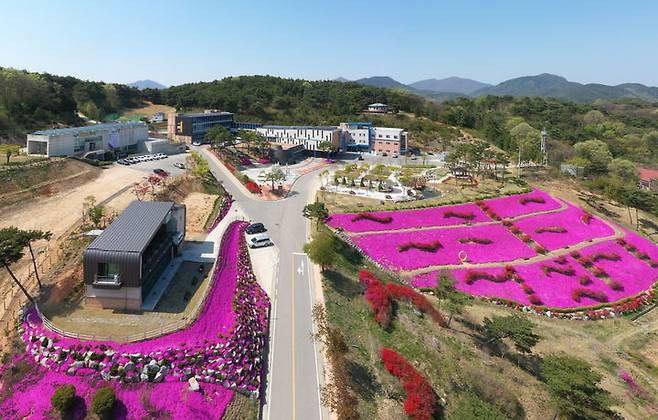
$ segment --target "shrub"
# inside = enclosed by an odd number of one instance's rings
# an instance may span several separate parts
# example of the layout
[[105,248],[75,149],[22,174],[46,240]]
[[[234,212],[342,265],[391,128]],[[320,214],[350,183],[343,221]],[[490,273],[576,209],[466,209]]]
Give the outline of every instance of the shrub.
[[647,254],[643,252],[638,252],[637,254],[636,252],[636,257],[644,261],[650,260],[651,259],[648,254]]
[[542,197],[521,197],[519,200],[520,204],[525,205],[529,203],[545,204],[545,199]]
[[575,251],[574,251],[570,253],[570,256],[575,259],[577,260],[581,258],[581,254],[579,252]]
[[533,289],[529,286],[527,284],[523,283],[522,285],[521,283],[521,287],[526,294],[530,295],[534,295],[535,293]]
[[535,229],[535,233],[541,234],[542,233],[566,233],[568,232],[566,228],[559,226],[551,226],[547,227],[543,227]]
[[364,297],[369,304],[375,315],[374,316],[375,320],[379,323],[382,328],[386,328],[390,325],[392,314],[392,303],[390,295],[388,291],[372,273],[364,270],[359,273],[360,282],[366,286]]
[[584,267],[588,268],[593,266],[593,262],[589,258],[585,257],[581,257],[577,259],[577,262]]
[[542,265],[541,269],[544,274],[548,276],[553,272],[567,276],[572,276],[575,274],[575,270],[571,267],[565,267],[567,268],[546,265]]
[[387,283],[386,288],[390,295],[398,299],[405,300],[411,303],[420,311],[427,314],[438,324],[444,328],[447,324],[444,317],[423,295],[408,287],[397,283]]
[[564,265],[568,263],[568,262],[565,256],[563,255],[554,260],[555,263],[560,265]]
[[613,280],[609,282],[608,285],[611,289],[616,291],[620,291],[624,290],[624,286],[620,283],[617,281]]
[[252,181],[247,181],[245,185],[249,192],[250,192],[254,194],[260,194],[261,192],[261,188],[259,185]]
[[592,214],[585,212],[584,213],[581,219],[585,224],[589,225],[593,219],[593,218]]
[[528,296],[529,301],[534,305],[542,305],[543,303],[539,297],[539,296],[535,294],[532,294]]
[[76,391],[75,387],[71,384],[66,384],[64,385],[58,386],[51,398],[51,403],[53,407],[61,413],[65,413],[69,411],[73,408],[75,401],[76,395]]
[[588,276],[584,275],[582,276],[580,276],[578,280],[581,285],[588,285],[592,283],[592,281]]
[[607,253],[602,252],[591,255],[591,260],[595,262],[601,260],[615,261],[619,261],[621,258],[619,254],[617,253]]
[[540,245],[538,245],[535,249],[537,253],[542,254],[546,254],[548,253],[548,249]]
[[438,408],[436,394],[428,382],[404,357],[392,350],[387,348],[382,348],[380,353],[385,369],[395,377],[399,378],[407,395],[404,405],[405,412],[411,419],[426,420],[433,419]]
[[522,234],[523,233],[519,227],[513,225],[509,227],[509,229],[513,234],[518,235]]
[[531,237],[530,236],[526,234],[522,234],[520,238],[525,243],[529,243],[533,241]]
[[416,243],[414,242],[402,244],[398,246],[399,252],[405,252],[412,248],[427,252],[435,252],[439,249],[443,248],[443,245],[438,241],[428,243]]
[[497,276],[489,273],[477,271],[469,271],[466,276],[465,282],[470,285],[477,281],[481,280],[485,280],[498,283],[502,283],[510,280],[515,273],[511,274],[507,271],[504,274]]
[[591,271],[593,275],[599,278],[604,278],[609,277],[607,273],[602,269],[597,267],[592,267]]
[[92,411],[96,414],[101,417],[108,416],[112,411],[116,403],[116,398],[115,393],[113,388],[107,387],[102,387],[97,390],[93,397],[92,402]]
[[391,223],[393,219],[389,216],[380,217],[367,213],[360,213],[352,219],[352,222],[356,222],[362,220],[367,220],[379,223],[386,224]]
[[443,216],[445,218],[457,218],[462,219],[466,221],[470,221],[476,218],[475,213],[469,212],[446,211]]
[[494,242],[493,240],[485,238],[466,237],[464,238],[460,238],[458,241],[463,244],[469,244],[469,243],[485,245],[493,244]]
[[608,302],[608,297],[603,292],[590,289],[581,288],[577,288],[572,291],[572,299],[577,302],[581,302],[581,298],[586,297],[599,302]]
[[510,227],[513,226],[513,222],[509,219],[505,219],[502,221],[502,225],[506,227]]

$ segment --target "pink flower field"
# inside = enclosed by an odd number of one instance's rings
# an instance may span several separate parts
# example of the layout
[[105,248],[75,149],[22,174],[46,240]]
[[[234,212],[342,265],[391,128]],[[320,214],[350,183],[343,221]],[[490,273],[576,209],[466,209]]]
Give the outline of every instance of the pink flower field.
[[[431,267],[449,266],[457,281],[456,288],[470,294],[512,301],[523,305],[562,309],[610,306],[640,295],[645,296],[658,280],[658,246],[626,229],[623,240],[617,241],[619,231],[604,221],[571,204],[557,200],[541,190],[536,189],[531,192],[464,204],[412,210],[333,214],[326,222],[331,227],[344,229],[350,241],[364,254],[383,267],[397,273]],[[437,270],[414,277],[411,282],[415,287],[435,287]],[[472,267],[455,267],[465,263],[476,265]],[[641,303],[635,302],[626,307],[637,307]],[[556,252],[551,256],[542,257],[549,252]],[[593,244],[600,237],[604,242]],[[486,263],[495,265],[476,267]]]
[[326,224],[334,228],[341,228],[350,232],[365,232],[439,226],[464,225],[468,221],[459,217],[451,216],[449,212],[471,217],[470,224],[493,221],[479,207],[472,203],[457,205],[411,210],[368,212],[364,212],[379,218],[391,217],[391,221],[387,223],[378,222],[365,219],[353,221],[360,213],[337,213],[328,218]]
[[[623,290],[614,290],[603,280],[595,276],[569,255],[529,264],[517,264],[513,266],[525,285],[534,291],[541,300],[543,306],[554,308],[572,308],[596,305],[602,303],[588,297],[582,297],[580,302],[574,300],[572,294],[575,289],[585,289],[603,293],[611,304],[622,299],[636,295],[651,288],[658,280],[658,268],[653,268],[647,263],[630,254],[613,240],[583,248],[579,253],[585,257],[590,257],[599,253],[620,255],[619,261],[601,260],[594,262],[594,266],[602,268],[609,274],[611,280],[617,281],[623,285]],[[501,276],[505,269],[502,267],[461,269],[451,270],[457,282],[456,288],[472,295],[511,300],[524,305],[534,305],[529,299],[529,294],[525,292],[520,284],[511,279],[503,282],[479,280],[467,285],[466,278],[470,272],[481,272]],[[416,287],[436,287],[437,271],[416,276],[411,283]],[[573,274],[565,274],[557,272],[549,272],[543,267],[553,267],[564,270],[573,270]],[[580,283],[584,276],[589,279],[588,284],[584,285]],[[645,240],[636,236],[635,240],[650,244]]]
[[[512,218],[524,215],[543,211],[554,210],[561,207],[561,203],[548,194],[540,190],[536,189],[528,193],[515,195],[487,200],[483,202],[495,213],[501,218]],[[543,200],[545,203],[528,202],[522,205],[522,200],[535,199]]]
[[[583,220],[584,211],[570,204],[567,209],[559,212],[540,215],[526,218],[514,221],[514,225],[518,227],[535,241],[549,250],[554,250],[587,241],[591,239],[610,236],[614,234],[614,230],[600,219],[595,217],[591,218],[588,225]],[[563,228],[564,232],[553,232],[547,231],[541,232],[541,229],[549,229],[555,227]]]
[[[471,263],[501,262],[532,257],[536,255],[535,251],[522,242],[501,225],[491,225],[442,229],[424,230],[413,232],[402,232],[380,233],[351,237],[352,241],[365,253],[378,263],[393,271],[410,270],[436,265],[460,264],[458,254],[463,250]],[[442,247],[433,252],[416,249],[410,249],[401,253],[400,246],[410,243],[428,244],[439,241]],[[458,240],[467,238],[487,239],[493,242],[489,244],[463,243]]]
[[[43,327],[39,314],[33,309],[29,309],[19,332],[26,345],[26,354],[14,360],[14,364],[24,360],[34,365],[31,370],[15,387],[23,392],[13,394],[0,403],[0,412],[11,413],[10,418],[43,418],[55,384],[73,383],[85,402],[79,409],[82,419],[93,390],[102,384],[114,387],[121,403],[114,412],[116,418],[140,418],[153,416],[153,411],[171,418],[220,418],[236,390],[257,397],[260,390],[263,351],[267,340],[269,300],[254,278],[242,232],[247,223],[234,221],[224,235],[220,248],[220,255],[213,277],[213,283],[201,314],[189,327],[171,334],[138,343],[121,344],[110,342],[85,341],[61,337]],[[188,391],[187,379],[193,377],[202,384],[202,393]]]

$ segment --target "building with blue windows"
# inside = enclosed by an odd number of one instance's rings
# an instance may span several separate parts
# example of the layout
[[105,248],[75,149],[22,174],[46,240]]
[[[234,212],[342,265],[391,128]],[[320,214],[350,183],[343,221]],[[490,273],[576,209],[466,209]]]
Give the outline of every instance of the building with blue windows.
[[229,130],[233,129],[234,121],[234,114],[229,112],[211,111],[181,114],[173,113],[169,115],[168,122],[168,135],[171,140],[187,143],[193,143],[197,142],[201,143],[205,143],[205,135],[210,128],[220,125]]

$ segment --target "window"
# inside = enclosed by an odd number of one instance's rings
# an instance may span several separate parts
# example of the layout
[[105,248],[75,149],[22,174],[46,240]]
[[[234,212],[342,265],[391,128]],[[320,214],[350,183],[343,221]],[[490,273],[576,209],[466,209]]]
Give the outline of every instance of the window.
[[390,135],[386,135],[387,140],[389,137],[390,139]]
[[396,135],[393,136],[394,139],[398,139],[398,136]]
[[118,264],[114,263],[98,263],[98,267],[97,276],[106,277],[112,277],[116,275],[120,274],[120,269]]

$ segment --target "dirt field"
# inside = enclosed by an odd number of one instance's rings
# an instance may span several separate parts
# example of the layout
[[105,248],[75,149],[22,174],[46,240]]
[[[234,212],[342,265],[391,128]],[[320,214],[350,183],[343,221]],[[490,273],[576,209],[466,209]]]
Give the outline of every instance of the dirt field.
[[[217,196],[198,192],[191,192],[185,199],[183,203],[186,205],[186,234],[189,239],[203,239],[206,234],[204,227],[209,214],[211,213]],[[194,235],[201,233],[201,235]]]
[[[68,189],[64,189],[48,197],[41,197],[2,209],[3,216],[0,222],[0,227],[16,226],[22,229],[35,229],[50,230],[55,238],[68,230],[81,217],[82,207],[85,197],[94,196],[99,203],[113,197],[116,193],[140,180],[144,177],[144,173],[136,170],[115,165],[100,172],[99,176],[90,182]],[[117,206],[113,202],[110,207]]]
[[146,102],[144,107],[132,109],[122,113],[122,115],[127,117],[132,116],[150,116],[158,112],[162,112],[166,114],[170,112],[174,112],[175,108],[165,105],[158,105]]

